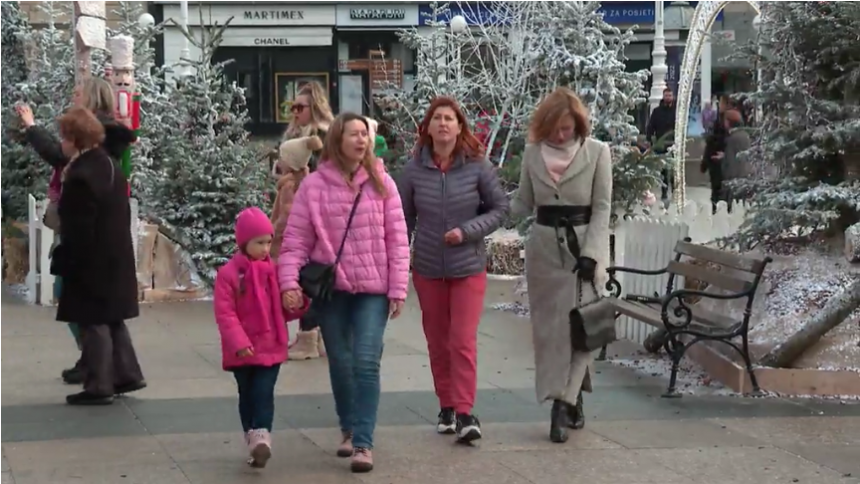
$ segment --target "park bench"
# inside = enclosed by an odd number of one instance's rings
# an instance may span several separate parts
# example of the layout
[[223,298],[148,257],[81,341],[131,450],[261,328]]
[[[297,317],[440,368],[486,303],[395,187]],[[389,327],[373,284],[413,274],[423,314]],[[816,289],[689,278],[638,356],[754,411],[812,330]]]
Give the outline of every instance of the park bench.
[[[675,387],[680,362],[689,348],[702,341],[714,341],[726,344],[738,352],[744,361],[755,394],[760,392],[750,357],[748,340],[749,322],[756,292],[764,271],[771,258],[736,254],[691,243],[690,238],[678,242],[674,250],[675,256],[665,269],[645,270],[623,267],[608,267],[609,281],[606,288],[612,293],[609,299],[616,311],[616,317],[623,315],[657,328],[658,332],[649,338],[664,348],[672,360],[669,388],[663,396],[668,398],[679,397]],[[628,294],[622,296],[622,287],[617,278],[618,272],[650,276],[669,275],[665,294],[643,295]],[[731,300],[746,299],[746,307],[741,319],[728,316],[730,311],[711,311],[696,305],[703,297],[727,302]],[[685,278],[685,288],[697,283],[697,289],[674,289],[678,277]],[[723,291],[704,291],[705,287],[719,288]]]

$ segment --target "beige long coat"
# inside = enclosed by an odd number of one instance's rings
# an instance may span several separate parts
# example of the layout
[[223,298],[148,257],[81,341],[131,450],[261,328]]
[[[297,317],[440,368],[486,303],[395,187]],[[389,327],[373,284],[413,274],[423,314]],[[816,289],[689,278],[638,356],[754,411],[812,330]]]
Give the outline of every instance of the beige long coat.
[[[590,370],[593,360],[592,353],[573,352],[570,341],[569,312],[579,304],[579,280],[573,272],[575,260],[567,247],[563,231],[560,235],[554,228],[534,224],[525,243],[525,262],[536,366],[536,394],[538,402],[558,399],[574,404],[580,389],[591,392]],[[557,184],[546,169],[539,144],[531,144],[526,147],[522,163],[519,191],[512,203],[512,211],[516,217],[532,215],[536,208],[543,205],[575,205],[592,207],[592,216],[589,224],[575,229],[582,251],[581,255],[597,260],[597,289],[601,290],[606,278],[605,270],[609,262],[609,228],[612,192],[612,167],[609,146],[602,142],[588,138],[577,152],[573,161]],[[595,297],[589,284],[582,287],[581,302],[586,304]]]

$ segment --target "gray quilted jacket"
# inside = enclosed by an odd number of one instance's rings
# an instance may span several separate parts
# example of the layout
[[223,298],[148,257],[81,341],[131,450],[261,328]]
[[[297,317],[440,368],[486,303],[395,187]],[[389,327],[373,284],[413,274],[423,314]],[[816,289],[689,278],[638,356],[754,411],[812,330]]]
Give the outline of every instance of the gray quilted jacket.
[[[461,278],[477,274],[485,270],[487,265],[484,238],[494,232],[501,226],[509,211],[509,201],[500,184],[492,164],[487,161],[456,159],[446,174],[438,169],[432,159],[430,149],[425,147],[422,152],[407,164],[400,178],[399,188],[407,224],[409,237],[414,243],[413,271],[427,278]],[[444,234],[455,228],[460,228],[464,236],[464,242],[457,246],[446,245]]]

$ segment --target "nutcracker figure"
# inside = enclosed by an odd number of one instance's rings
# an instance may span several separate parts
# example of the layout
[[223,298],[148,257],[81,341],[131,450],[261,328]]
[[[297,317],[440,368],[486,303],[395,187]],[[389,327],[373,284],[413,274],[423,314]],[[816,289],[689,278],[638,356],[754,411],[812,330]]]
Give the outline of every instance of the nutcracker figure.
[[[134,131],[135,135],[139,136],[140,122],[140,94],[135,91],[133,52],[134,46],[134,39],[126,35],[120,35],[110,39],[109,45],[111,54],[112,64],[109,74],[116,98],[116,119]],[[132,170],[131,157],[131,146],[124,153],[121,159],[121,167],[126,177],[130,179]]]

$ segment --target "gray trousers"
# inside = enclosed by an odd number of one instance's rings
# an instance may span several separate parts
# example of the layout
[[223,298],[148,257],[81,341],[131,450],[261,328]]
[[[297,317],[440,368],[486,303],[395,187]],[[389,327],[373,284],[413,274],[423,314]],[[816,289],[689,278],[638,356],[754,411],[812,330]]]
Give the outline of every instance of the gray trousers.
[[83,357],[85,369],[84,390],[88,393],[101,396],[114,396],[116,387],[137,383],[144,379],[128,329],[125,323],[121,321],[110,325],[98,325],[86,324],[80,325],[83,345]]

